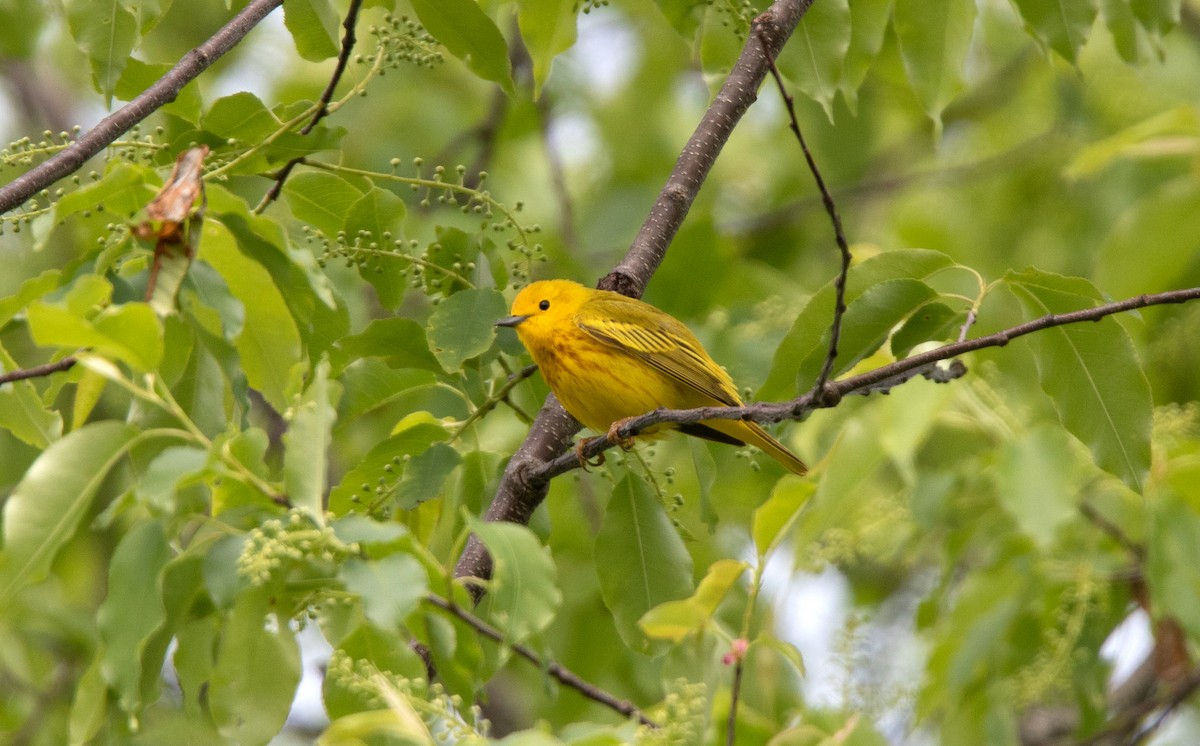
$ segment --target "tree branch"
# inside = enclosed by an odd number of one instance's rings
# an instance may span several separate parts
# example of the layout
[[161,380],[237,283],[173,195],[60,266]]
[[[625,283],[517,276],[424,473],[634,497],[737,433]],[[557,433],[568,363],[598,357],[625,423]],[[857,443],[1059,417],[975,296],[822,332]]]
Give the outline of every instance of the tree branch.
[[76,364],[77,360],[73,354],[60,360],[31,368],[14,370],[0,375],[0,385],[16,381],[45,376],[70,369]]
[[[756,100],[758,88],[768,73],[768,56],[776,57],[813,0],[779,0],[754,20],[752,33],[726,81],[682,151],[671,174],[626,255],[597,286],[638,297],[661,262],[667,247],[680,227],[714,161],[746,109]],[[548,485],[546,479],[529,479],[535,468],[568,450],[571,438],[581,427],[550,394],[521,446],[510,460],[484,520],[527,524],[535,509],[545,497]],[[455,569],[455,577],[490,578],[492,569],[491,557],[473,534]],[[484,593],[480,584],[469,585],[476,600]],[[756,38],[761,34],[765,43]]]
[[[1100,319],[1118,313],[1154,305],[1181,303],[1200,298],[1200,287],[1140,296],[1063,314],[1051,314],[986,336],[948,344],[861,374],[829,383],[822,393],[812,390],[792,400],[784,402],[759,402],[737,407],[708,407],[680,410],[659,409],[629,420],[615,430],[616,444],[605,437],[592,438],[577,455],[589,460],[620,442],[633,437],[652,426],[664,423],[686,424],[715,419],[737,419],[769,424],[789,419],[802,420],[816,409],[833,407],[845,396],[865,391],[881,385],[891,386],[912,372],[978,349],[1005,346],[1012,340],[1031,333],[1058,326]],[[580,459],[573,450],[533,469],[524,476],[536,485],[580,466]]]
[[769,9],[754,19],[746,44],[725,82],[681,153],[673,170],[648,216],[626,255],[598,286],[639,298],[664,257],[668,246],[681,226],[710,169],[744,113],[757,98],[757,92],[769,71],[769,62],[777,56],[813,0],[776,0]]
[[[835,292],[835,305],[830,330],[830,340],[827,354],[821,370],[812,388],[818,395],[822,395],[838,354],[843,318],[846,311],[845,290],[852,257],[837,208],[823,177],[810,151],[800,128],[794,105],[794,99],[788,92],[781,75],[773,60],[768,58],[769,69],[787,109],[790,127],[796,137],[809,169],[813,176],[825,209],[832,223],[841,260],[840,270],[834,284]],[[766,42],[762,37],[757,36],[766,50]]]
[[620,699],[601,688],[583,679],[569,669],[554,661],[545,661],[530,648],[524,645],[507,642],[501,632],[456,603],[435,594],[429,594],[424,597],[425,601],[455,616],[484,636],[511,649],[515,653],[544,671],[564,685],[579,692],[584,696],[644,725],[657,728],[658,724],[647,716],[637,707],[628,701]]
[[[318,102],[319,107],[310,120],[300,131],[301,135],[308,135],[328,113],[328,106],[344,73],[356,41],[355,32],[358,14],[363,0],[351,0],[343,25],[344,32],[339,53],[334,70]],[[254,213],[260,213],[272,202],[278,198],[287,179],[296,166],[303,161],[303,156],[289,160],[276,174],[273,184],[254,209]]]
[[247,33],[269,13],[281,4],[283,0],[252,0],[247,6],[204,43],[189,52],[166,74],[130,102],[107,117],[69,146],[0,188],[0,213],[7,212],[19,206],[37,193],[80,168],[90,158],[162,106],[173,101],[183,88],[244,38]]

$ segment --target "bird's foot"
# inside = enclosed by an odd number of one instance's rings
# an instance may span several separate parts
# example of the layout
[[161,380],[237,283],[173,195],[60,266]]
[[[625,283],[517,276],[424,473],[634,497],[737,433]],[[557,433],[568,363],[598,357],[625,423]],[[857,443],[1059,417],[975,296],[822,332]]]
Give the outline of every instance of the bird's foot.
[[616,421],[611,424],[606,436],[609,442],[619,446],[625,451],[629,451],[634,445],[634,438],[620,436],[619,431],[622,427],[633,421],[636,417],[627,417]]
[[603,465],[605,461],[605,454],[602,452],[596,455],[595,460],[589,461],[584,453],[585,449],[596,438],[581,438],[577,443],[575,447],[575,453],[582,469],[587,472],[589,466],[594,466],[598,467]]

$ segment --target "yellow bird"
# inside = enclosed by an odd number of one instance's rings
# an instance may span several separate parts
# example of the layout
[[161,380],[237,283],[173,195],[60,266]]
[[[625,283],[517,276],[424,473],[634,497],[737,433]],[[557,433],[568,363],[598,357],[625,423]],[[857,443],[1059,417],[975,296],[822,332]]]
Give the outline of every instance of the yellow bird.
[[[685,409],[712,406],[739,406],[743,403],[729,375],[708,355],[697,338],[682,322],[649,304],[617,293],[589,288],[572,281],[554,280],[531,283],[515,297],[510,315],[495,324],[514,328],[564,408],[587,427],[606,434],[623,420],[660,408]],[[692,424],[663,424],[650,429],[675,428],[689,435],[738,446],[755,445],[797,475],[808,472],[803,462],[756,423],[738,420],[710,420]]]

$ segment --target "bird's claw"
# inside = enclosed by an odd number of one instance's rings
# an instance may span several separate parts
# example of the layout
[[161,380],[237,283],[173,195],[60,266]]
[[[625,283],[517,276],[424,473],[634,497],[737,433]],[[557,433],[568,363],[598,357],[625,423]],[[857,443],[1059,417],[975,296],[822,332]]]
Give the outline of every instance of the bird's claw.
[[616,421],[611,424],[606,436],[608,441],[620,447],[625,451],[629,451],[634,446],[634,439],[631,437],[623,437],[619,434],[619,430],[630,422],[636,418],[628,417]]
[[575,453],[582,469],[587,472],[589,466],[594,466],[598,467],[603,465],[605,461],[605,454],[601,452],[597,454],[594,461],[589,461],[584,452],[587,447],[595,438],[581,438],[577,443],[575,447]]

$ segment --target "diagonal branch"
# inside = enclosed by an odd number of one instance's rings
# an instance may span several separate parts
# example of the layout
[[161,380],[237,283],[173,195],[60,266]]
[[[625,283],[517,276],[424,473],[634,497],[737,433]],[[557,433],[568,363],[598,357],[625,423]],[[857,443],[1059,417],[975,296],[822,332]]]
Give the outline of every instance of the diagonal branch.
[[[347,66],[352,51],[356,43],[356,24],[363,0],[351,0],[343,25],[344,33],[334,70],[318,102],[319,106],[309,122],[299,131],[301,135],[308,135],[329,112],[328,107]],[[302,156],[290,160],[276,173],[272,186],[254,209],[255,214],[261,213],[272,202],[278,198],[287,179],[296,166],[304,160]]]
[[37,193],[80,168],[90,158],[162,106],[173,101],[183,88],[244,38],[248,32],[284,0],[252,0],[241,11],[204,43],[190,51],[167,73],[130,102],[107,117],[69,146],[0,188],[0,214],[20,206]]
[[[776,0],[769,9],[756,18],[741,54],[726,81],[682,151],[673,170],[626,255],[597,286],[639,298],[685,218],[718,154],[743,114],[756,99],[758,89],[768,73],[770,59],[777,56],[813,0]],[[526,523],[546,495],[547,479],[531,479],[536,464],[550,461],[568,449],[571,438],[581,427],[550,395],[526,438],[508,463],[485,520]],[[455,577],[491,577],[492,561],[481,543],[472,535],[456,567]],[[473,583],[470,588],[477,599],[483,595],[482,586]]]
[[527,645],[508,643],[501,632],[452,601],[434,594],[429,594],[424,597],[425,601],[455,616],[484,636],[496,642],[507,646],[516,654],[541,669],[564,685],[597,702],[629,718],[636,719],[640,724],[658,728],[658,724],[632,703],[620,699],[601,688],[583,679],[569,669],[554,661],[545,661]]

